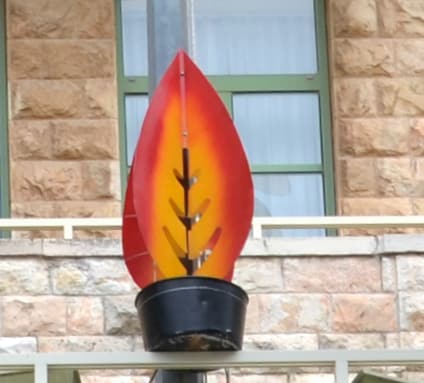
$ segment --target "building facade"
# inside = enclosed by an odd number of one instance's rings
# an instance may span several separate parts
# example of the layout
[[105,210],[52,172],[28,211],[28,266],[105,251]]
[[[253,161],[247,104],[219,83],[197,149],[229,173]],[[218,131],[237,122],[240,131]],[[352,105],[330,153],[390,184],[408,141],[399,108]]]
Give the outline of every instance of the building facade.
[[[387,0],[217,1],[191,0],[193,18],[192,33],[193,54],[217,90],[238,125],[250,160],[258,196],[256,210],[257,215],[424,215],[424,2],[420,0]],[[145,12],[142,0],[0,0],[0,217],[120,217],[128,165],[148,99],[146,60]],[[344,230],[343,234],[371,236],[307,239],[267,238],[263,240],[249,239],[237,264],[235,280],[250,293],[245,347],[259,349],[315,350],[333,348],[362,349],[424,348],[423,244],[421,235],[411,236],[412,229],[390,229],[408,234],[377,236],[375,230]],[[64,240],[63,239],[0,240],[0,352],[134,351],[143,349],[133,301],[138,290],[125,270],[119,239]],[[261,381],[280,383],[334,382],[334,375],[328,370],[300,369],[282,372],[273,370],[235,371],[234,380]],[[84,383],[148,382],[146,371],[90,372],[84,373]],[[394,368],[388,371],[412,380],[422,380],[422,371]],[[231,59],[215,62],[218,48],[237,53]],[[119,236],[119,231],[95,235]],[[305,234],[324,235],[321,230]]]
[[[333,0],[300,1],[297,9],[287,9],[270,0],[269,6],[278,16],[286,12],[291,15],[284,29],[279,30],[286,40],[269,41],[269,50],[261,51],[263,37],[256,42],[249,33],[244,41],[240,31],[249,30],[231,15],[231,7],[194,6],[195,55],[228,107],[240,129],[250,159],[258,196],[263,192],[265,201],[257,201],[257,215],[407,215],[422,214],[424,197],[423,174],[423,142],[424,5],[418,0]],[[73,0],[69,2],[2,0],[1,89],[1,196],[2,216],[25,217],[66,217],[119,216],[127,169],[141,120],[147,104],[146,36],[139,32],[142,21],[133,20],[142,2],[102,0],[88,2]],[[225,28],[215,20],[221,18],[236,26],[229,30],[241,44],[253,44],[252,54],[223,68],[211,58],[215,49],[232,50],[235,43],[225,45]],[[256,31],[270,32],[263,25],[269,13],[252,20],[258,24]],[[265,55],[265,64],[254,62],[259,55]],[[283,56],[273,46],[281,42]],[[245,69],[244,60],[254,63]],[[289,40],[291,35],[300,36],[297,40]],[[201,29],[205,23],[209,26],[207,32]],[[215,19],[206,16],[213,11]],[[284,56],[295,56],[292,62]],[[252,14],[261,14],[253,7]]]

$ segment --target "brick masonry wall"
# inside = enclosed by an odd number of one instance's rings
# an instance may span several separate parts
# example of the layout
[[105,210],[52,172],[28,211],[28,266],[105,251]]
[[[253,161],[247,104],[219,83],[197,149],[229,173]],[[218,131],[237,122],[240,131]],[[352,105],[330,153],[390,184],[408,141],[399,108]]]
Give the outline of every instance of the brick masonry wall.
[[424,214],[424,2],[420,0],[329,0],[328,12],[331,54],[334,130],[339,212],[346,215],[399,215]]
[[9,126],[12,215],[16,217],[119,216],[121,211],[120,198],[119,141],[117,115],[114,0],[47,0],[6,0],[8,71],[10,102]]
[[[385,348],[419,349],[424,347],[424,240],[423,236],[387,235],[379,237],[349,237],[313,239],[307,242],[300,240],[249,240],[243,252],[244,256],[238,261],[234,281],[249,292],[249,300],[244,349],[308,350],[341,348],[356,349]],[[121,256],[120,240],[106,239],[65,241],[50,239],[31,240],[0,240],[0,352],[14,353],[90,351],[131,351],[143,349],[134,303],[138,289],[129,277]],[[269,370],[253,370],[246,379],[280,381],[310,381],[307,376],[317,376],[300,370],[304,377],[276,374]],[[113,377],[99,378],[99,372],[87,373],[86,382],[113,382]],[[333,376],[326,371],[320,382],[333,381]],[[142,377],[129,378],[123,382],[138,382]],[[133,371],[119,373],[133,375]]]

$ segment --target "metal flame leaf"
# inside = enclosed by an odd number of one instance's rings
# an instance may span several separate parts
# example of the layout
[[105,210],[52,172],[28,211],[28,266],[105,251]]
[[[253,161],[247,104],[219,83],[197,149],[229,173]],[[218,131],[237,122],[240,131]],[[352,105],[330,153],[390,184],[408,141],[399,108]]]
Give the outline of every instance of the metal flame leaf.
[[[253,212],[253,185],[246,157],[232,120],[222,102],[206,78],[184,52],[180,51],[166,72],[153,97],[145,118],[133,162],[126,198],[126,211],[124,215],[124,233],[126,228],[134,235],[138,235],[137,245],[124,243],[124,255],[131,273],[136,282],[142,285],[148,282],[149,278],[143,275],[153,273],[154,265],[158,268],[161,279],[192,274],[231,279],[234,263],[240,252],[248,233]],[[123,234],[130,242],[130,234]],[[137,259],[135,252],[142,255]]]

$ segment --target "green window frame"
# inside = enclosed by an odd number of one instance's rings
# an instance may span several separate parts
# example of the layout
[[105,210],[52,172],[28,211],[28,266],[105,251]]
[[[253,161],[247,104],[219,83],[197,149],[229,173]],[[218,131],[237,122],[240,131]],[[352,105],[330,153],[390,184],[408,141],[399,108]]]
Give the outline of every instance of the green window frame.
[[[326,215],[334,215],[336,210],[335,203],[331,117],[327,51],[327,35],[325,19],[325,0],[314,0],[317,52],[317,73],[304,75],[298,74],[264,75],[219,75],[207,76],[221,97],[231,114],[233,113],[232,98],[233,94],[278,93],[291,93],[306,92],[318,95],[319,103],[322,158],[321,164],[291,164],[271,165],[255,164],[251,166],[252,174],[315,174],[322,175],[324,196],[324,211]],[[125,191],[128,168],[125,121],[125,97],[135,95],[148,95],[148,76],[132,77],[124,76],[122,28],[122,22],[120,0],[116,0],[117,30],[117,54],[118,72],[119,112],[121,161],[122,167],[122,184]]]
[[8,141],[8,130],[7,99],[7,77],[6,54],[5,4],[5,0],[0,0],[0,218],[7,217],[10,215],[9,197],[9,190]]

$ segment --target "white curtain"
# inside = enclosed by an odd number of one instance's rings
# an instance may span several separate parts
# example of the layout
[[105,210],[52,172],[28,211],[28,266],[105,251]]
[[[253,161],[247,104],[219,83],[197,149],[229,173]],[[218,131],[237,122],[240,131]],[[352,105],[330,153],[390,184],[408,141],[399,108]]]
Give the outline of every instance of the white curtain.
[[281,164],[321,164],[321,159],[319,105],[318,95],[313,93],[262,93],[258,94],[237,94],[233,96],[233,108],[234,120],[252,165]]
[[146,0],[121,0],[122,26],[123,42],[124,75],[127,76],[147,76],[148,72],[147,67],[147,50],[147,28],[146,5]]
[[135,95],[133,96],[126,96],[125,99],[126,125],[127,162],[130,166],[133,156],[140,132],[142,123],[148,106],[148,97],[143,95]]
[[[255,205],[254,216],[317,216],[324,215],[323,191],[322,176],[317,174],[255,174],[253,178],[255,190]],[[325,230],[318,229],[290,230],[273,230],[264,231],[264,235],[282,236],[320,236],[325,235]]]
[[278,74],[315,73],[317,69],[315,28],[313,0],[192,0],[194,17],[193,39],[194,43],[194,57],[202,69],[208,74]]

